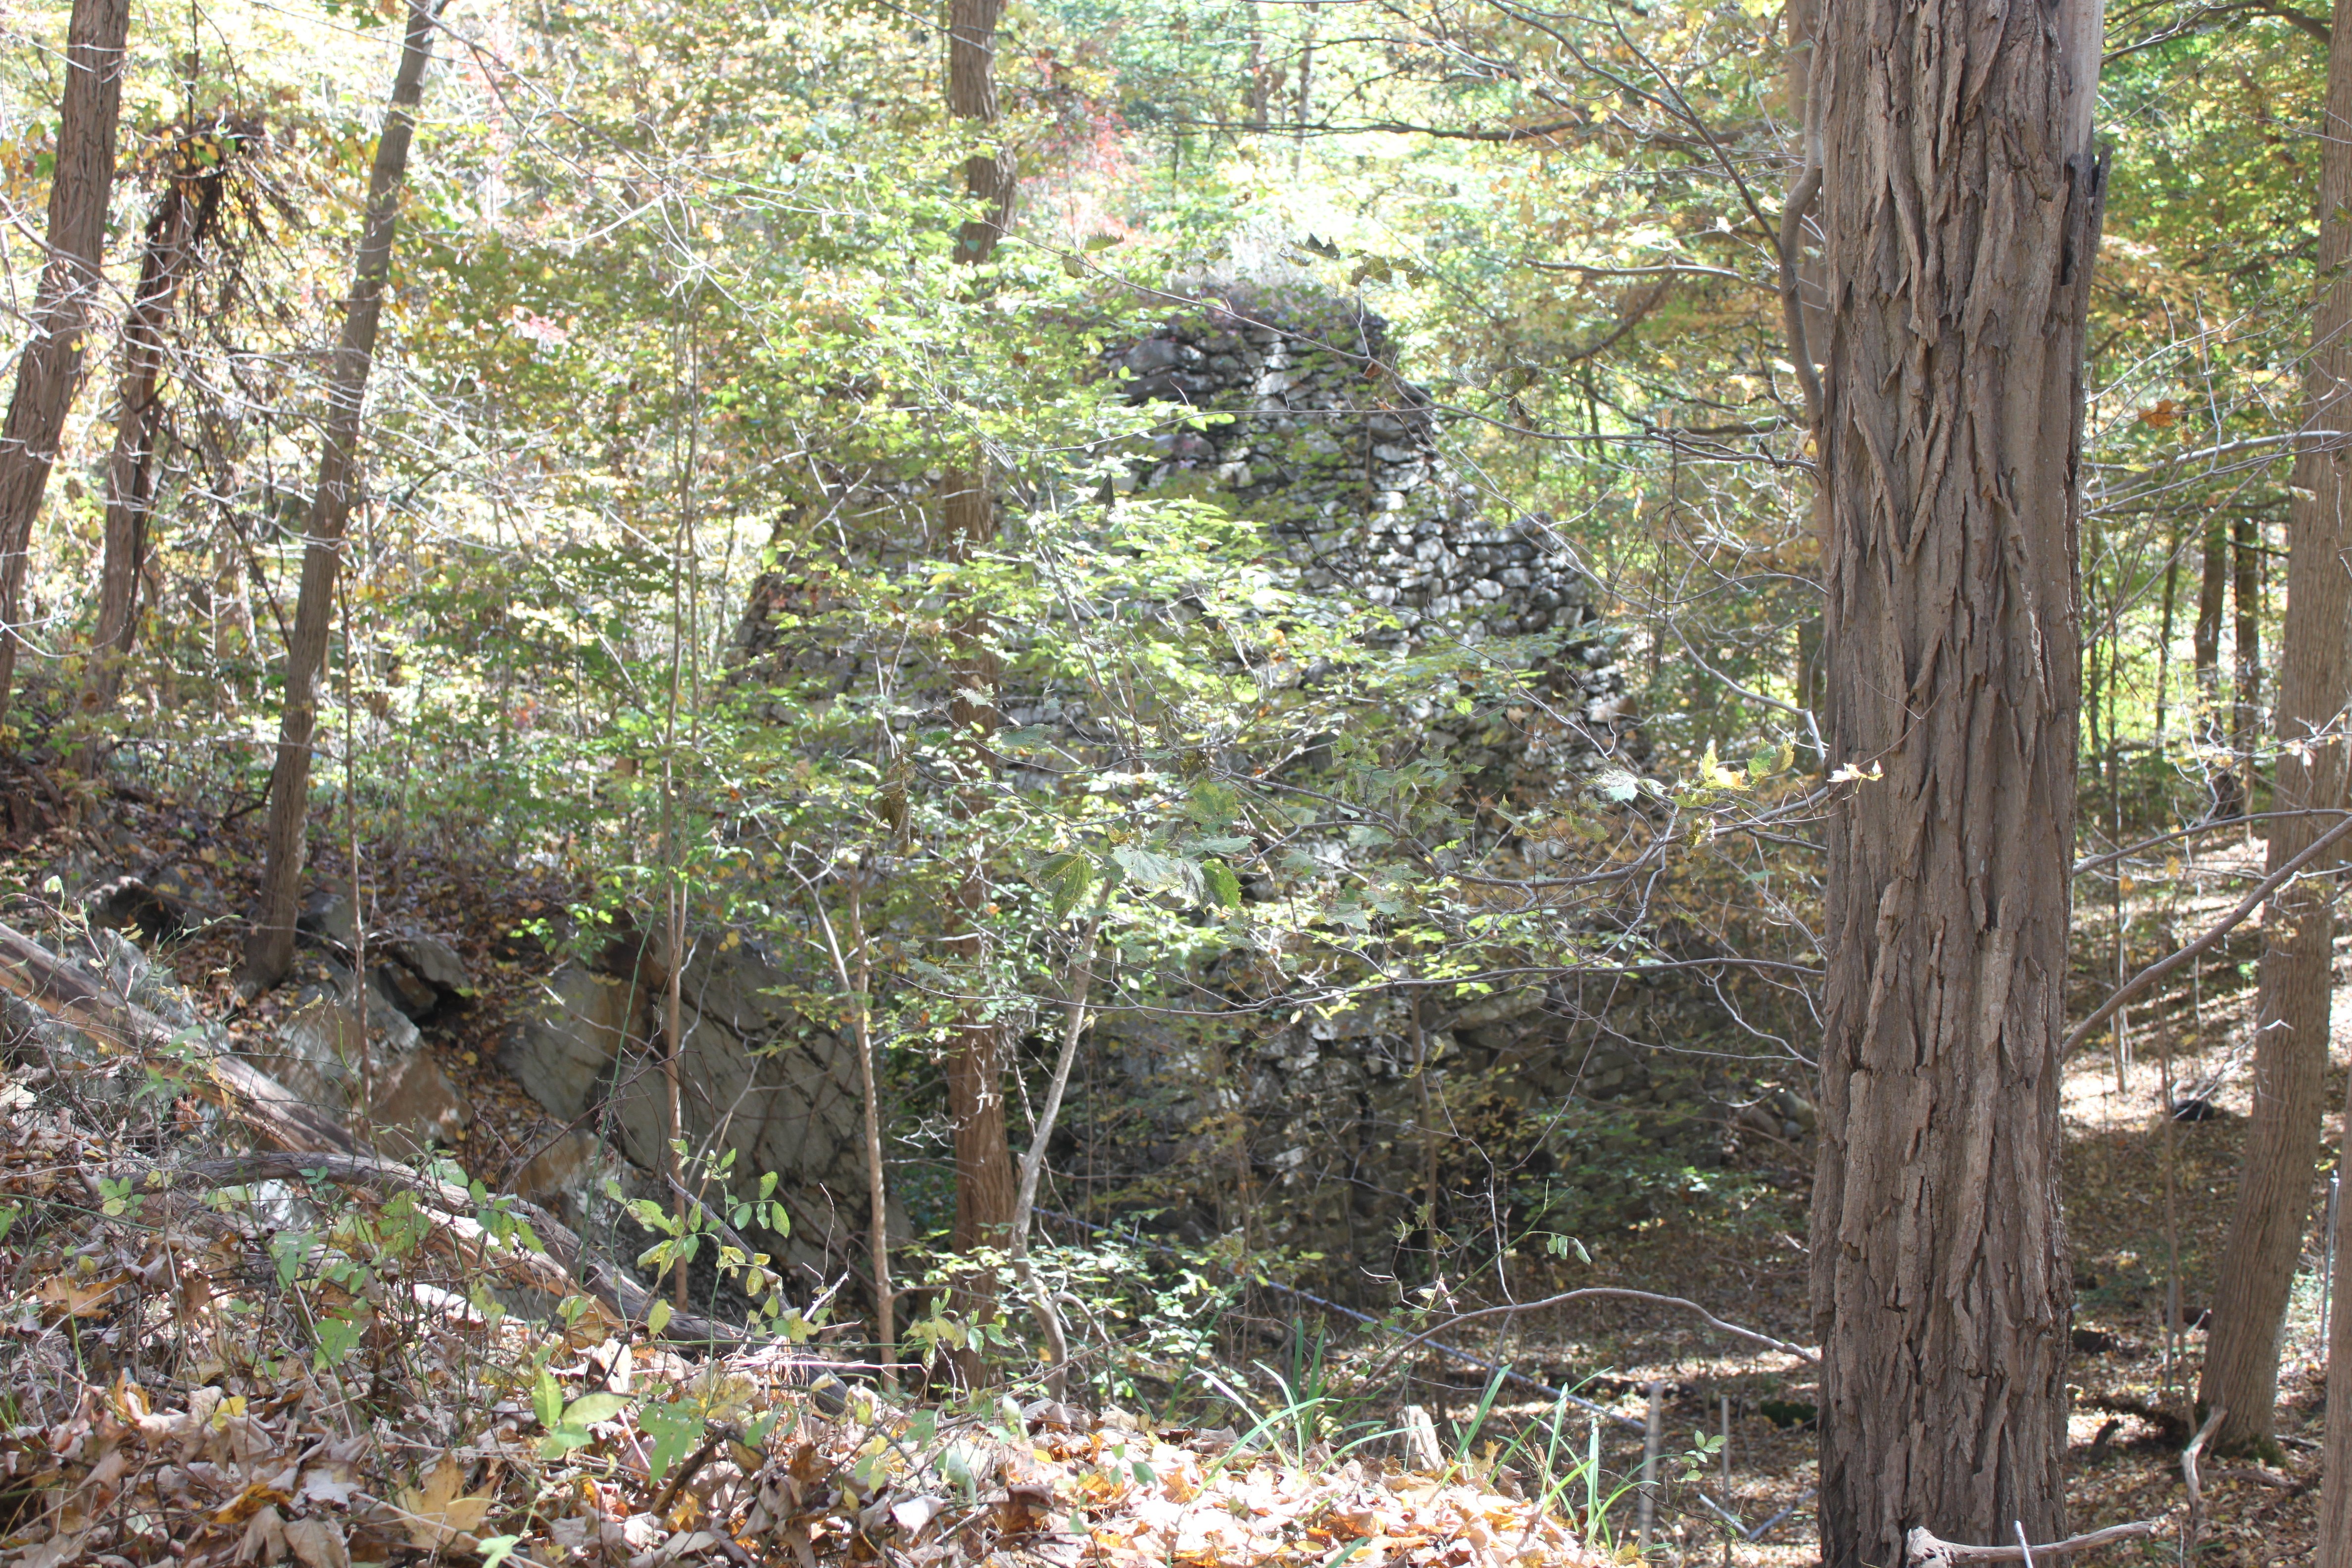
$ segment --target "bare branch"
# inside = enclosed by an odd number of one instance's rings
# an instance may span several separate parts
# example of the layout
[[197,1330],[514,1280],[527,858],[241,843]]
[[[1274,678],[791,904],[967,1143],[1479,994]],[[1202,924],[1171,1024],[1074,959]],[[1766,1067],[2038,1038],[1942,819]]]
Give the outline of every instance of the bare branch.
[[2240,905],[2193,942],[2142,970],[2118,989],[2069,1034],[2059,1054],[2063,1061],[2100,1025],[2168,973],[2212,947],[2263,905],[2266,898],[2352,831],[2352,817],[2348,816],[2250,890]]

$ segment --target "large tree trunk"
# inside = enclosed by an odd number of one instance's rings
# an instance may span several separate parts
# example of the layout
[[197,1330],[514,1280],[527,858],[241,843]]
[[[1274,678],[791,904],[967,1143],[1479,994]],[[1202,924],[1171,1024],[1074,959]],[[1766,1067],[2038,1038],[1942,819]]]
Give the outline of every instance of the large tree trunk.
[[[2334,856],[2274,895],[2265,909],[2252,1117],[2235,1214],[2219,1274],[2200,1403],[2228,1411],[2211,1441],[2221,1450],[2267,1447],[2273,1431],[2280,1332],[2303,1242],[2322,1132],[2324,1085],[2331,1032],[2331,963],[2335,921],[2333,869],[2344,858]],[[2347,766],[2340,725],[2347,700],[2347,552],[2352,552],[2352,456],[2340,442],[2312,443],[2298,453],[2292,489],[2288,582],[2274,727],[2281,743],[2273,805],[2277,811],[2341,808],[2346,803]],[[2352,197],[2352,4],[2338,0],[2330,47],[2326,115],[2330,132],[2321,138],[2317,285],[2305,374],[2305,429],[2327,430],[2352,413],[2346,378],[2352,374],[2352,229],[2344,213]],[[2266,868],[2273,873],[2305,849],[2326,824],[2311,816],[2282,816],[2271,824]]]
[[93,300],[100,287],[105,226],[112,184],[130,7],[128,0],[76,0],[69,19],[57,155],[48,208],[48,257],[36,293],[29,338],[18,361],[16,384],[0,438],[0,719],[4,719],[13,695],[23,618],[21,603],[33,529],[81,370]]
[[428,0],[409,0],[405,31],[387,117],[377,145],[345,321],[330,376],[329,402],[318,486],[310,507],[294,626],[289,637],[280,735],[270,784],[262,889],[241,983],[250,994],[275,984],[291,967],[299,879],[305,856],[309,784],[320,682],[330,634],[344,532],[360,478],[358,456],[362,408],[394,238],[399,201],[437,11]]
[[234,151],[221,144],[230,132],[216,128],[207,134],[215,160],[205,167],[188,167],[194,132],[180,144],[180,163],[168,174],[146,226],[140,279],[124,328],[115,439],[105,478],[103,552],[98,622],[85,678],[86,706],[95,712],[111,709],[118,694],[123,665],[135,639],[137,594],[156,480],[155,447],[162,410],[160,391],[165,358],[165,337],[182,284],[194,268],[198,246],[215,220],[223,193],[223,171]]
[[[992,1019],[974,1018],[957,1027],[950,1040],[947,1072],[958,1193],[951,1246],[958,1252],[1007,1245],[1017,1188],[1010,1152],[1003,1080],[1006,1051],[1002,1026]],[[950,0],[948,101],[954,118],[982,125],[994,125],[998,111],[992,65],[1002,0]],[[998,726],[993,699],[999,671],[987,649],[988,618],[984,606],[967,603],[959,612],[950,715],[959,731],[981,742]],[[983,205],[958,232],[957,258],[973,266],[987,261],[1006,226],[1015,192],[1015,171],[1010,154],[1002,149],[969,157],[964,167],[967,191]],[[970,467],[949,471],[940,487],[943,529],[952,552],[964,558],[993,536],[993,505],[984,458],[974,452]],[[976,964],[985,955],[982,917],[988,898],[985,868],[975,861],[958,887],[950,951]],[[968,1313],[982,1313],[992,1301],[993,1293],[977,1279],[965,1282],[961,1303]],[[977,1359],[966,1357],[966,1375],[977,1373]]]
[[1946,0],[1826,0],[1813,74],[1823,138],[1822,224],[1830,309],[1818,486],[1825,558],[1832,760],[1884,773],[1842,788],[1832,816],[1822,1125],[1811,1233],[1813,1310],[1822,1346],[1821,1519],[1828,1568],[1898,1567],[1914,1526],[1950,1541],[1992,1543],[2063,1534],[2066,1398],[2062,1373],[2072,1301],[2058,1201],[2059,1099],[2081,698],[2077,544],[2084,322],[2105,177],[2090,138],[2101,16],[2090,0],[1990,11]]

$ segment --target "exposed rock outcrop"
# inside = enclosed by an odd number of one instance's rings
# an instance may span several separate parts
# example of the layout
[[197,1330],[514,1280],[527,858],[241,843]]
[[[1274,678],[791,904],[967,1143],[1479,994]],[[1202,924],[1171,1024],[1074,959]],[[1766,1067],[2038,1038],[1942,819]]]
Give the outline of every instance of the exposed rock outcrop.
[[[734,1181],[746,1191],[771,1172],[794,1220],[790,1237],[774,1239],[779,1258],[826,1281],[861,1227],[865,1211],[861,1089],[854,1046],[805,1017],[785,998],[796,980],[761,945],[729,936],[690,945],[682,975],[681,1121],[692,1151],[737,1153]],[[548,981],[540,1006],[508,1037],[501,1064],[556,1119],[590,1124],[639,1166],[656,1173],[667,1169],[669,1132],[664,1056],[667,960],[660,941],[627,932],[607,941],[592,963],[567,963]]]

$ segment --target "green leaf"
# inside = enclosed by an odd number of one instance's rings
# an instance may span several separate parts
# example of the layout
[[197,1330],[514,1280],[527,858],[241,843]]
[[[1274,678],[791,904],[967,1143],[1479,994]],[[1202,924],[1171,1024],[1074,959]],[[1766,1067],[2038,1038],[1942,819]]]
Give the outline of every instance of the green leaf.
[[646,1407],[639,1415],[640,1425],[654,1440],[648,1458],[651,1479],[657,1482],[698,1442],[706,1426],[706,1416],[699,1407],[685,1403],[671,1403]]
[[584,1395],[565,1406],[560,1424],[564,1428],[582,1430],[592,1424],[612,1419],[626,1408],[626,1399],[608,1392],[595,1392]]
[[573,1450],[585,1446],[593,1439],[584,1431],[560,1427],[544,1435],[539,1451],[541,1458],[547,1460],[558,1459]]
[[656,1300],[647,1314],[647,1330],[650,1334],[659,1335],[667,1325],[673,1315],[672,1304],[666,1299]]
[[522,1538],[519,1533],[479,1538],[478,1544],[482,1568],[497,1568],[509,1559]]
[[1222,860],[1207,859],[1202,863],[1202,877],[1211,901],[1219,907],[1229,910],[1238,909],[1242,902],[1241,882],[1235,872]]
[[1093,879],[1093,864],[1085,855],[1076,852],[1064,852],[1050,857],[1039,867],[1038,875],[1051,900],[1051,918],[1055,923],[1066,918],[1086,896]]
[[551,1431],[560,1425],[564,1408],[560,1387],[548,1371],[543,1367],[539,1373],[533,1394],[534,1412],[542,1428]]
[[1196,874],[1182,861],[1134,847],[1121,846],[1113,850],[1112,858],[1138,886],[1149,889],[1183,889],[1193,880]]

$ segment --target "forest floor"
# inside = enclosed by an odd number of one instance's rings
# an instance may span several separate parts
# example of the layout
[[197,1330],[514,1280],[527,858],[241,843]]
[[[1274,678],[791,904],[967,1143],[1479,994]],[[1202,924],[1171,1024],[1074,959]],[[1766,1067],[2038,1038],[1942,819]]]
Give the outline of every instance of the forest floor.
[[[2252,946],[2242,939],[2219,951],[2193,984],[2161,1000],[2120,1067],[2108,1049],[2087,1050],[2070,1064],[2064,1091],[2066,1216],[2076,1270],[2071,1521],[2077,1530],[2157,1517],[2177,1533],[2186,1505],[2179,1465],[2202,1343],[2199,1323],[2230,1211],[2247,1104],[2244,1062]],[[1630,1477],[1638,1468],[1646,1385],[1664,1384],[1666,1470],[1705,1434],[1729,1439],[1677,1489],[1657,1528],[1675,1561],[1791,1568],[1818,1560],[1809,1499],[1816,1472],[1809,1413],[1818,1395],[1804,1361],[1714,1335],[1686,1314],[1623,1302],[1517,1318],[1502,1336],[1463,1327],[1445,1341],[1573,1392],[1624,1420],[1600,1426],[1606,1471]],[[508,873],[496,894],[428,846],[387,847],[374,854],[366,882],[371,921],[450,934],[480,981],[481,1004],[428,1032],[427,1043],[478,1112],[454,1158],[493,1189],[546,1139],[553,1126],[497,1066],[496,1044],[556,960],[516,929],[561,910],[571,889]],[[47,879],[81,888],[111,874],[183,868],[222,918],[251,894],[253,819],[223,817],[211,804],[148,795],[54,818],[0,855],[0,921],[46,935],[60,918]],[[1669,1215],[1592,1247],[1592,1265],[1562,1283],[1618,1285],[1689,1298],[1730,1321],[1794,1342],[1810,1342],[1804,1246],[1788,1223],[1711,1227]],[[2315,1203],[2306,1269],[2294,1296],[2281,1379],[2283,1468],[2208,1463],[2204,1562],[2238,1568],[2305,1560],[2315,1530],[2322,1385],[2318,1314],[2319,1205]],[[191,994],[242,1037],[275,1027],[276,1002],[242,1005],[234,996],[235,923],[223,918],[159,949]],[[1488,1374],[1440,1355],[1417,1352],[1404,1384],[1448,1427],[1471,1423]],[[1364,1389],[1353,1415],[1391,1420],[1399,1403],[1387,1340],[1359,1335],[1331,1352],[1334,1387]],[[1810,1152],[1751,1143],[1741,1161],[1783,1194],[1780,1216],[1802,1213]],[[1501,1435],[1547,1420],[1552,1398],[1506,1384],[1486,1429]],[[2210,1117],[2185,1122],[2162,1115],[2167,1079],[2206,1100]],[[1288,1300],[1261,1294],[1240,1317],[1277,1331],[1296,1312]],[[1496,1499],[1484,1491],[1426,1506],[1466,1520]],[[2340,1147],[2341,1066],[2330,1075],[2328,1149]],[[1688,1500],[1704,1489],[1741,1521],[1738,1533]],[[2337,1062],[2347,1058],[2352,1006],[2338,1007]],[[1631,1498],[1611,1511],[1612,1528],[1632,1534]],[[312,871],[322,881],[343,869],[331,850]],[[2194,900],[2170,912],[2189,930],[2201,910]]]
[[[2201,1325],[2235,1198],[2247,1113],[2256,927],[2249,921],[2183,979],[2129,1014],[2121,1068],[2112,1036],[2089,1044],[2069,1062],[2063,1089],[2063,1199],[2077,1286],[2070,1382],[2070,1527],[2079,1531],[2135,1520],[2163,1519],[2173,1562],[2188,1502],[2179,1458],[2188,1439],[2205,1336]],[[1714,1334],[1682,1311],[1629,1303],[1586,1304],[1515,1318],[1508,1335],[1482,1335],[1474,1325],[1443,1336],[1450,1343],[1569,1386],[1624,1419],[1601,1429],[1612,1471],[1637,1469],[1648,1383],[1665,1385],[1665,1454],[1687,1452],[1701,1435],[1727,1436],[1728,1468],[1711,1457],[1705,1489],[1740,1518],[1745,1532],[1687,1505],[1660,1521],[1688,1562],[1790,1568],[1820,1561],[1810,1500],[1818,1471],[1810,1415],[1819,1393],[1805,1362]],[[2277,1431],[2285,1457],[2281,1468],[2208,1458],[2201,1468],[2208,1513],[2198,1557],[2223,1568],[2309,1562],[2315,1542],[2326,1373],[2320,1313],[2326,1180],[2341,1147],[2352,1025],[2352,944],[2340,937],[2335,1032],[2321,1171],[2284,1341]],[[1690,1299],[1733,1323],[1811,1344],[1805,1247],[1789,1227],[1688,1224],[1671,1215],[1592,1247],[1594,1268],[1550,1288],[1612,1284]],[[2261,844],[2228,841],[2201,857],[2210,888],[2135,903],[2130,969],[2160,957],[2236,902],[2244,880],[2260,874]],[[1799,1215],[1811,1189],[1811,1151],[1749,1141],[1739,1163],[1780,1190]],[[1486,1373],[1430,1355],[1413,1369],[1433,1405],[1465,1419],[1486,1388]],[[1513,1388],[1496,1407],[1507,1419],[1540,1421],[1550,1400]],[[2200,1120],[2173,1120],[2163,1108],[2189,1099],[2203,1102]],[[2094,942],[2112,942],[2100,909],[2083,910]],[[2082,1002],[2102,996],[2112,977],[2085,976]],[[2124,1544],[2104,1553],[2118,1561],[2158,1550]],[[1775,1518],[1781,1521],[1756,1541],[1740,1537]]]

